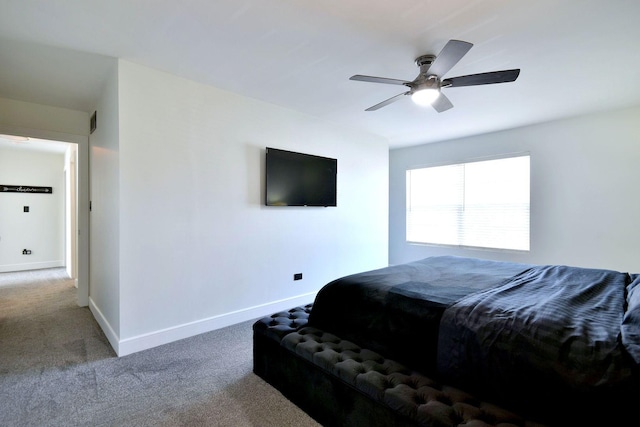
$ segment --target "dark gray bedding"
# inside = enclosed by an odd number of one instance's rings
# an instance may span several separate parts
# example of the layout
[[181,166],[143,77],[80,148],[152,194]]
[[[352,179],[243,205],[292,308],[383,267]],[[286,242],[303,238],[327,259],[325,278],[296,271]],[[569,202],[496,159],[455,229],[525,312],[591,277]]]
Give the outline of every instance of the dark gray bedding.
[[590,400],[607,396],[627,386],[632,377],[633,364],[620,339],[621,324],[625,310],[625,288],[631,281],[629,274],[612,271],[560,266],[536,266],[511,278],[498,287],[468,295],[449,307],[441,318],[437,362],[439,374],[460,385],[482,389],[503,400],[508,399],[515,401],[548,400],[552,393],[556,401],[563,402],[564,396],[584,396],[583,405]]
[[446,308],[467,295],[498,286],[507,280],[531,267],[530,265],[448,256],[429,258],[406,264],[398,265],[344,277],[327,284],[317,295],[308,325],[331,332],[414,367],[427,374],[435,371],[440,319]]

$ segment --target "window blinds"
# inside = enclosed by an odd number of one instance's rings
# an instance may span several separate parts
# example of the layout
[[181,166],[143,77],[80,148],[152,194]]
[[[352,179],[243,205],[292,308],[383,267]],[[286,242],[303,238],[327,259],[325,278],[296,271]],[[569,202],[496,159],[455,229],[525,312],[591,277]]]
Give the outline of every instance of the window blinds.
[[407,241],[411,242],[519,250],[529,250],[530,174],[530,163],[528,154],[521,156],[458,164],[407,170],[406,174],[407,188]]

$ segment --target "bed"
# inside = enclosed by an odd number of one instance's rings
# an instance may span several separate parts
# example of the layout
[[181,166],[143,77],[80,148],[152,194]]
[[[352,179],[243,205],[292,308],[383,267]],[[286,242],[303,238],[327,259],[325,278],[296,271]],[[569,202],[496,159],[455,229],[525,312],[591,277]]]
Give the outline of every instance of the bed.
[[622,425],[635,421],[634,401],[638,388],[638,365],[640,361],[640,281],[638,274],[555,265],[532,265],[447,256],[430,258],[339,278],[323,287],[311,304],[261,319],[254,324],[254,371],[324,425],[385,425],[440,426],[473,425],[579,425],[583,424]]

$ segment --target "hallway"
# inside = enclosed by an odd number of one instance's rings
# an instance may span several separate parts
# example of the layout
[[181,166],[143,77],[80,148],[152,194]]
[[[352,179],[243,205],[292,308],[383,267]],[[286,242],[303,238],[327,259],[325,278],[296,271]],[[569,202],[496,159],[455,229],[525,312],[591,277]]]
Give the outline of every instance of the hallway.
[[87,307],[79,307],[76,302],[76,288],[63,267],[47,269],[17,272],[0,273],[0,374],[25,372],[29,370],[53,367],[62,367],[116,356],[101,330]]

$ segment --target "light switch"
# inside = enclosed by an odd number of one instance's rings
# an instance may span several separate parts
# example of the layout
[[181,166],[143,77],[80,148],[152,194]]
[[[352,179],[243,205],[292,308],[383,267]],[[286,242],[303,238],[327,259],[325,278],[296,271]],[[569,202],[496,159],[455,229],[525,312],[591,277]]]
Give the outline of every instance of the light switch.
[[29,212],[29,206],[24,206],[23,208],[23,212]]

